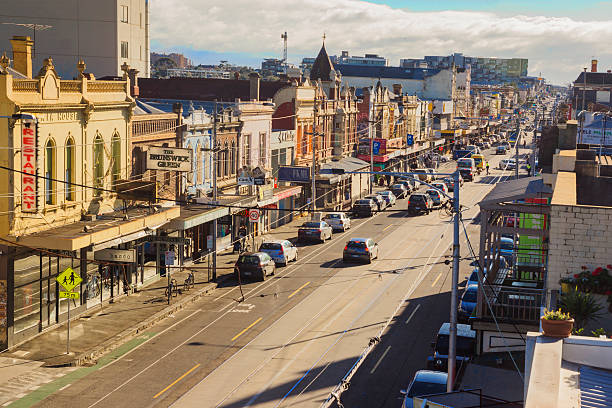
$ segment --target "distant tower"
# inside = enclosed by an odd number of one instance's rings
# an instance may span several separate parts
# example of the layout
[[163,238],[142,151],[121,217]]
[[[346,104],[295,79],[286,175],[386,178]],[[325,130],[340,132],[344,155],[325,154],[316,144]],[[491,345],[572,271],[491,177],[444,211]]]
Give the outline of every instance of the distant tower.
[[284,73],[287,74],[287,41],[288,39],[287,32],[284,32],[284,34],[281,34],[281,39],[283,39],[283,61]]

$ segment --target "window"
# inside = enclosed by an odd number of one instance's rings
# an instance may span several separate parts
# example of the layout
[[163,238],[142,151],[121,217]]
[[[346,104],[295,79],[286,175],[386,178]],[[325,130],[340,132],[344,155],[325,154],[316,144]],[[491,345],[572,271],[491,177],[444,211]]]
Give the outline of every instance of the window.
[[122,5],[121,8],[121,22],[125,23],[129,23],[129,9],[127,5]]
[[[74,140],[70,137],[66,140],[65,151],[65,181],[68,183],[74,183],[74,174],[75,152]],[[65,201],[74,201],[74,186],[71,184],[65,184]]]
[[244,167],[249,165],[250,147],[250,135],[245,135],[243,138],[243,145],[242,166]]
[[55,158],[55,144],[52,140],[48,140],[45,146],[45,203],[51,205],[55,203],[55,192],[54,194],[55,183],[52,179],[54,178],[55,174],[54,168],[56,159]]
[[112,138],[111,146],[112,152],[112,181],[114,187],[121,176],[121,144],[119,135],[115,134]]
[[121,58],[129,58],[129,54],[128,49],[129,51],[129,45],[127,41],[121,41]]
[[96,187],[95,194],[96,196],[100,196],[102,192],[100,188],[103,186],[104,178],[104,143],[101,136],[97,135],[94,140],[93,151],[93,165],[94,187]]
[[230,152],[229,151],[229,146],[227,140],[224,145],[223,156],[224,175],[229,176],[231,173],[230,163],[229,156]]
[[142,19],[142,13],[139,13],[139,24],[140,28],[143,28]]
[[230,174],[234,174],[236,171],[236,146],[234,141],[232,141],[232,143],[230,153]]
[[139,59],[142,60],[142,46],[140,46],[139,49]]
[[266,133],[261,133],[259,136],[259,154],[260,156],[259,161],[259,165],[264,166],[266,162]]

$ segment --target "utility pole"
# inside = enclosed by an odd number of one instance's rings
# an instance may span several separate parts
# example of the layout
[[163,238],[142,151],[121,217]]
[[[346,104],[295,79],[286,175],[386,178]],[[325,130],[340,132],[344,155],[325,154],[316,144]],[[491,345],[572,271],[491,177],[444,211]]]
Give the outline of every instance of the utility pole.
[[586,110],[585,109],[585,103],[586,85],[586,79],[587,67],[583,68],[583,77],[584,75],[583,82],[582,103],[582,111]]
[[312,194],[311,192],[312,200],[311,206],[312,208],[312,213],[311,217],[314,217],[314,213],[316,209],[316,182],[315,178],[316,166],[316,152],[317,120],[318,107],[317,104],[317,95],[318,87],[315,90],[314,104],[313,119],[313,127],[311,136],[312,138],[312,159],[311,186]]
[[518,116],[517,115],[516,131],[515,152],[515,179],[519,179],[519,158],[520,126],[520,120]]
[[374,113],[373,112],[373,108],[372,93],[377,91],[373,86],[372,91],[369,96],[370,100],[369,101],[369,114],[368,127],[370,150],[370,168],[371,176],[370,174],[369,194],[373,194],[373,186],[375,178],[374,173],[374,165],[373,142],[373,133],[372,129]]
[[449,334],[448,374],[447,385],[447,392],[453,392],[454,384],[456,369],[456,347],[457,325],[457,310],[458,288],[459,265],[460,257],[460,230],[459,225],[460,221],[459,184],[459,170],[456,170],[453,176],[454,180],[453,199],[454,223],[453,248],[453,264],[451,290],[450,323]]
[[[213,200],[216,206],[218,197],[217,196],[217,157],[216,153],[217,137],[217,102],[216,99],[214,104],[213,125],[212,151],[213,179]],[[213,264],[212,279],[215,283],[217,279],[217,236],[218,222],[216,216],[213,221],[213,235],[212,240],[213,260]]]

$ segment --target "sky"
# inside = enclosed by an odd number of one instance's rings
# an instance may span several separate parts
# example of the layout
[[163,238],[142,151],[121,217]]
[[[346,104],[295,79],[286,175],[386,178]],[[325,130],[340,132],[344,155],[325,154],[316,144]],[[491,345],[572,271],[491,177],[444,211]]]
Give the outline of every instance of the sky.
[[282,58],[282,32],[288,32],[288,62],[298,64],[303,57],[314,57],[320,49],[324,32],[326,49],[331,56],[347,49],[352,56],[373,53],[389,58],[390,65],[398,66],[400,58],[421,58],[426,55],[448,55],[456,51],[468,56],[511,58],[529,58],[529,75],[542,75],[549,83],[565,85],[576,79],[583,67],[590,67],[591,58],[599,59],[599,71],[612,70],[612,48],[609,41],[612,36],[612,1],[576,0],[515,0],[511,1],[489,0],[281,0],[226,0],[222,2],[210,0],[162,0],[151,2],[151,50],[159,52],[182,52],[196,63],[215,64],[222,59],[234,64],[258,67],[264,57]]

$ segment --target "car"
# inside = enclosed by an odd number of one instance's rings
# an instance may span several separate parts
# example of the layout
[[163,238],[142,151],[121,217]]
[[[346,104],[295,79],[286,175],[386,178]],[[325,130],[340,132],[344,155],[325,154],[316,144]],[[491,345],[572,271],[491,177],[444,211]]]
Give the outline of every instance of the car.
[[371,199],[359,199],[353,204],[352,211],[355,216],[371,216],[378,210],[378,205]]
[[351,227],[351,221],[349,217],[345,213],[341,212],[331,212],[324,215],[323,219],[327,224],[331,226],[334,231],[340,231],[344,232]]
[[[447,185],[449,192],[454,192],[454,177],[452,176],[447,176],[449,177],[445,177],[442,181]],[[463,177],[462,177],[460,173],[459,178],[459,186],[462,186],[464,183]]]
[[499,169],[504,170],[511,170],[515,169],[516,165],[516,163],[515,159],[502,159],[499,164]]
[[440,181],[435,181],[431,183],[431,186],[436,188],[447,194],[449,190],[447,184],[443,181],[442,181],[438,180]]
[[439,371],[423,370],[419,370],[415,374],[407,389],[400,391],[404,396],[402,408],[413,408],[413,398],[427,395],[440,394],[445,393],[447,389],[448,373]]
[[397,183],[403,184],[407,189],[408,193],[412,192],[418,188],[417,183],[417,182],[414,178],[406,177],[399,177],[397,181]]
[[[492,265],[490,263],[496,260],[498,262],[499,266],[500,269],[504,269],[508,267],[507,261],[506,261],[504,257],[501,257],[501,256],[496,259],[492,257],[494,259],[490,259],[489,255],[485,256],[485,264],[489,264],[485,266],[485,270]],[[479,259],[476,259],[471,262],[470,261],[470,266],[477,267],[479,266]]]
[[426,168],[425,171],[430,173],[431,174],[430,179],[430,181],[432,181],[436,179],[435,170],[432,168]]
[[353,238],[348,241],[343,251],[343,262],[359,261],[363,261],[370,263],[379,256],[379,248],[377,242],[376,244],[372,238]]
[[465,290],[461,298],[458,309],[458,319],[463,322],[467,322],[472,314],[476,306],[478,293],[478,285],[468,285]]
[[504,145],[499,145],[496,147],[495,154],[498,155],[505,155],[506,153],[506,149]]
[[376,193],[372,194],[371,194],[364,197],[366,199],[372,199],[377,205],[377,211],[381,211],[385,209],[387,205],[385,200],[380,194]]
[[481,152],[479,147],[475,145],[467,145],[466,148],[466,150],[468,150],[473,154],[480,154]]
[[466,180],[473,181],[476,173],[477,172],[474,159],[470,158],[462,158],[457,160],[457,167],[462,177]]
[[[466,283],[466,287],[473,286],[478,286],[479,282],[478,275],[478,268],[475,268],[470,275]],[[486,276],[486,267],[484,271],[485,273]]]
[[396,183],[398,184],[394,184],[391,186],[391,190],[396,197],[396,198],[400,199],[401,198],[405,198],[407,194],[408,194],[410,190],[405,186],[407,185],[400,183]]
[[490,142],[488,141],[483,141],[483,148],[485,149],[489,149],[491,146]]
[[438,189],[437,189],[430,188],[426,190],[426,192],[430,197],[433,203],[432,209],[433,208],[438,208],[445,204],[447,199],[446,198]]
[[274,275],[276,266],[274,261],[266,252],[245,252],[239,256],[234,266],[234,275],[237,280],[241,280],[244,278],[252,279],[253,278],[264,281],[268,275]]
[[414,193],[410,195],[408,205],[408,212],[412,215],[416,215],[422,213],[429,214],[433,207],[433,202],[429,194],[425,193]]
[[[433,351],[432,355],[428,357],[427,365],[429,369],[447,371],[450,325],[451,324],[447,322],[442,324],[431,344]],[[464,324],[457,324],[456,349],[457,372],[463,363],[468,363],[475,354],[476,344],[476,332],[472,330],[470,325]]]
[[308,221],[303,224],[298,230],[298,240],[301,241],[315,240],[323,242],[328,239],[331,239],[333,234],[332,229],[325,221]]
[[385,199],[387,208],[388,207],[390,207],[396,204],[396,197],[392,191],[386,190],[388,191],[384,191],[377,193],[380,195]]
[[428,182],[432,180],[432,177],[431,172],[424,168],[418,168],[420,169],[416,169],[412,172],[419,174],[417,176],[419,180],[423,181]]
[[277,266],[281,265],[285,266],[291,261],[297,261],[298,257],[298,251],[297,247],[293,245],[290,241],[286,240],[272,240],[268,241],[265,241],[260,245],[259,252],[263,252],[269,255],[274,261]]
[[515,246],[513,238],[501,237],[500,240],[499,252],[501,256],[505,259],[508,264],[512,266],[513,264],[514,252]]

